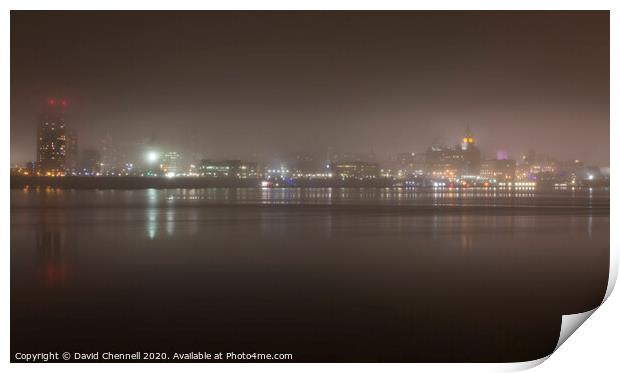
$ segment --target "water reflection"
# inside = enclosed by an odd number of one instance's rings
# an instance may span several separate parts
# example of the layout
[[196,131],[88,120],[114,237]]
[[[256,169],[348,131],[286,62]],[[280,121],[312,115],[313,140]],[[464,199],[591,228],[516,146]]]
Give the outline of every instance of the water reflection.
[[212,188],[120,191],[11,191],[11,348],[51,350],[60,346],[69,351],[118,349],[124,352],[146,348],[154,350],[250,350],[263,345],[274,351],[290,351],[304,361],[419,361],[429,357],[444,360],[445,341],[449,341],[458,358],[478,361],[529,360],[551,352],[556,344],[560,314],[581,312],[597,305],[606,289],[609,243],[609,198],[605,195],[592,198],[571,192],[553,194],[424,192],[400,188],[232,189]]
[[467,216],[461,216],[459,220],[460,226],[461,250],[465,255],[469,254],[472,250],[473,246],[473,234],[472,225],[474,224],[471,217]]
[[64,285],[66,276],[64,247],[65,236],[59,230],[51,230],[43,224],[41,231],[39,231],[36,237],[36,247],[38,255],[40,272],[47,287],[60,287]]
[[157,233],[158,221],[157,223],[158,208],[154,207],[149,207],[145,209],[146,213],[146,228],[148,237],[152,240],[156,237]]
[[161,191],[168,201],[201,201],[207,203],[261,204],[266,205],[285,204],[289,205],[312,204],[332,205],[343,204],[375,204],[405,206],[411,205],[446,206],[486,205],[491,206],[533,206],[542,203],[553,205],[571,204],[580,205],[585,201],[600,203],[608,197],[608,192],[602,191],[581,190],[577,191],[559,191],[555,190],[541,191],[529,189],[469,189],[465,190],[445,188],[437,189],[417,189],[397,187],[391,188],[225,188],[181,189]]

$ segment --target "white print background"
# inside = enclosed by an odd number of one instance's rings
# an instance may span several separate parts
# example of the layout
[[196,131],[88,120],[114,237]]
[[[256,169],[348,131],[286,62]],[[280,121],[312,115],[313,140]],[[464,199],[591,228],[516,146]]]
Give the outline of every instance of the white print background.
[[[535,10],[563,9],[572,10],[599,10],[610,9],[611,35],[611,115],[610,138],[612,144],[620,142],[620,133],[618,129],[618,91],[620,83],[617,69],[620,65],[618,54],[620,43],[619,1],[524,0],[518,1],[462,1],[454,0],[426,1],[384,0],[380,1],[324,0],[303,1],[265,0],[226,1],[156,0],[147,1],[131,0],[91,0],[87,2],[75,0],[38,1],[20,0],[4,1],[5,6],[1,15],[1,48],[5,53],[0,61],[3,65],[1,79],[3,120],[1,124],[5,166],[10,158],[9,118],[10,114],[10,72],[9,59],[5,52],[10,50],[10,9],[85,9],[101,10],[144,9],[346,9],[401,9],[440,10],[444,9]],[[615,177],[612,177],[611,198],[611,277],[604,304],[594,312],[569,316],[562,321],[562,337],[568,336],[573,329],[585,321],[585,325],[578,328],[550,357],[532,362],[513,364],[270,364],[220,364],[206,366],[202,364],[175,364],[174,369],[205,371],[228,371],[249,370],[261,372],[290,372],[292,367],[295,371],[340,371],[349,369],[361,372],[368,371],[430,371],[434,372],[455,371],[507,371],[527,369],[533,367],[538,372],[606,372],[619,371],[618,344],[620,333],[620,296],[616,294],[608,298],[618,272],[618,237],[620,233],[620,222],[618,210],[618,192],[614,186]],[[3,247],[4,261],[2,296],[2,324],[1,337],[2,361],[6,369],[13,371],[42,370],[49,372],[83,371],[85,367],[78,364],[52,364],[46,365],[10,364],[10,325],[9,292],[10,252],[8,248],[10,222],[9,173],[4,171],[1,175],[5,191],[1,200],[3,211],[0,226],[5,243]],[[150,372],[168,372],[172,366],[168,364],[155,365],[117,364],[112,368],[123,371],[146,369]],[[615,172],[620,161],[620,147],[611,145],[611,174]],[[88,371],[109,372],[110,366],[105,364],[89,364]]]

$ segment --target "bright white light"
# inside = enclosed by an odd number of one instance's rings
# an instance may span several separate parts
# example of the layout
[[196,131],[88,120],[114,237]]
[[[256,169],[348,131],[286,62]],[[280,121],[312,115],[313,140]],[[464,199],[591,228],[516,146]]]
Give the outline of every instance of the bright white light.
[[157,161],[159,157],[157,153],[152,151],[147,153],[146,157],[149,162],[153,162]]

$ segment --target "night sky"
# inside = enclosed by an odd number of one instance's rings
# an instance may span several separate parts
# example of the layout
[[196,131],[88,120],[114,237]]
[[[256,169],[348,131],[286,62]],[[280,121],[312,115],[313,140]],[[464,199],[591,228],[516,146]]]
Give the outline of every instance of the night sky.
[[20,163],[35,159],[36,115],[48,97],[67,98],[70,104],[69,124],[79,131],[80,149],[95,148],[101,137],[109,134],[119,145],[130,146],[152,138],[163,149],[180,151],[183,155],[216,158],[278,157],[295,151],[326,153],[328,148],[341,151],[374,151],[380,159],[397,152],[426,150],[432,143],[456,144],[469,124],[484,154],[492,157],[498,149],[507,150],[513,159],[532,148],[559,158],[579,158],[588,164],[609,165],[609,12],[111,12],[11,12],[11,162]]

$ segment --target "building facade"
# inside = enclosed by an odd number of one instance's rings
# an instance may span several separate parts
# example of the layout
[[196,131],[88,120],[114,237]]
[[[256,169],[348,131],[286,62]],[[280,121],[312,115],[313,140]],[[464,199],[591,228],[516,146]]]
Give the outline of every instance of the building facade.
[[356,161],[352,162],[334,162],[330,163],[329,168],[334,178],[345,180],[364,180],[375,179],[380,176],[380,168],[378,164],[369,162]]
[[200,176],[214,178],[250,179],[254,178],[258,178],[257,165],[255,162],[244,162],[240,160],[225,160],[221,161],[203,160],[199,168],[199,172]]
[[425,173],[428,178],[454,181],[463,178],[473,177],[479,175],[481,159],[481,153],[477,146],[474,138],[468,128],[466,135],[463,139],[461,144],[451,147],[443,147],[433,146],[427,150],[425,160]]
[[37,130],[37,160],[36,173],[40,175],[49,176],[53,176],[64,175],[67,150],[67,144],[65,116],[66,102],[63,100],[59,101],[50,99],[40,119]]
[[511,182],[515,180],[516,166],[515,160],[507,159],[493,159],[489,160],[485,160],[481,162],[480,171],[480,176],[485,179],[497,182]]
[[168,176],[174,176],[182,172],[181,161],[181,157],[179,153],[173,151],[164,153],[161,157],[161,161],[160,166],[162,174]]
[[423,153],[406,152],[406,153],[396,153],[394,168],[395,167],[397,177],[401,179],[406,179],[418,177],[424,175],[425,165],[425,154]]

